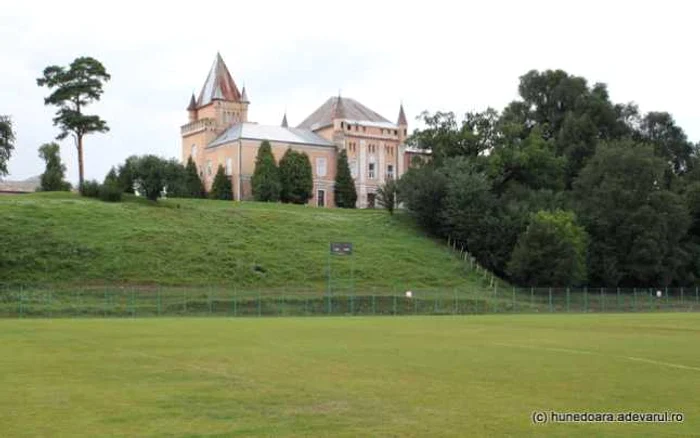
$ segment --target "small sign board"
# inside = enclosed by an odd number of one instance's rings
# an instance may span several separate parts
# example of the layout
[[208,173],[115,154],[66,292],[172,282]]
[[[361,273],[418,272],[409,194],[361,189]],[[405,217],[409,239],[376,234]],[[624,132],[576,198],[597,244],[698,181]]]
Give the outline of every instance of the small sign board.
[[332,255],[352,255],[352,243],[342,242],[332,242],[330,245],[330,250]]

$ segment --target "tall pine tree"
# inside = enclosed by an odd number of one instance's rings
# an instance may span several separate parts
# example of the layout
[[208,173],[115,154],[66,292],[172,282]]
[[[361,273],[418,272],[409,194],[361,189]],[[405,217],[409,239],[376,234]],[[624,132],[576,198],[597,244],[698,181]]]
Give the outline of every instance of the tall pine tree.
[[211,190],[209,195],[211,199],[224,200],[233,200],[233,189],[231,180],[225,173],[224,167],[221,165],[219,165],[214,181],[213,181]]
[[357,194],[354,181],[352,177],[348,162],[346,151],[342,150],[338,156],[337,163],[337,169],[334,192],[335,196],[335,203],[337,207],[344,208],[356,208]]
[[262,142],[257,155],[254,173],[251,180],[253,194],[255,201],[270,202],[275,202],[279,201],[282,188],[279,171],[269,142],[266,140]]

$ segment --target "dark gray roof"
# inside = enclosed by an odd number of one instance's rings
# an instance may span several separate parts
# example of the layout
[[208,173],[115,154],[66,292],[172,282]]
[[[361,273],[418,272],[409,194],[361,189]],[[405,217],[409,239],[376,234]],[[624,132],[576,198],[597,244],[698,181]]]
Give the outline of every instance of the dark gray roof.
[[241,139],[248,140],[267,140],[273,142],[277,142],[293,144],[302,144],[327,147],[335,147],[334,143],[331,142],[309,130],[296,128],[286,128],[281,126],[261,125],[250,123],[239,123],[230,127],[211,143],[206,148],[211,148]]
[[316,130],[331,125],[334,118],[337,118],[359,123],[366,122],[371,122],[390,125],[393,127],[397,126],[379,114],[353,99],[338,96],[330,98],[322,105],[302,122],[296,127],[305,129]]

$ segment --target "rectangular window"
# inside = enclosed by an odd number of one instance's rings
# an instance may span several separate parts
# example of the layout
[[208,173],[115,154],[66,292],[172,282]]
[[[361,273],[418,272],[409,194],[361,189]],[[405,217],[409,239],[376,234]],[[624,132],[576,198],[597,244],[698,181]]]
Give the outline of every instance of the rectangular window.
[[212,175],[212,165],[211,160],[208,160],[207,163],[207,175],[210,176]]
[[369,163],[368,168],[368,178],[370,179],[374,179],[375,177],[375,164],[373,163]]
[[320,207],[325,207],[325,190],[318,190],[317,195],[317,206]]
[[350,160],[349,162],[349,166],[351,171],[351,175],[353,179],[357,178],[357,161],[355,160]]
[[387,179],[393,179],[394,177],[394,169],[393,165],[388,165],[387,168]]
[[226,175],[230,176],[232,173],[232,160],[229,156],[229,158],[226,158]]
[[317,168],[316,170],[317,176],[321,177],[325,177],[327,172],[326,165],[326,158],[317,158],[316,160],[316,164]]

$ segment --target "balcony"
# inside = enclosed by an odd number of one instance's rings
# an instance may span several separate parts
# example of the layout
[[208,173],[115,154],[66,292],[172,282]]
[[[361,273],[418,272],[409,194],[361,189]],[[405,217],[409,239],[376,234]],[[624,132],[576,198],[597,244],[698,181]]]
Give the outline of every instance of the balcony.
[[211,118],[203,119],[191,122],[181,127],[181,135],[187,135],[195,133],[200,131],[207,130],[213,130],[215,127],[215,120]]

